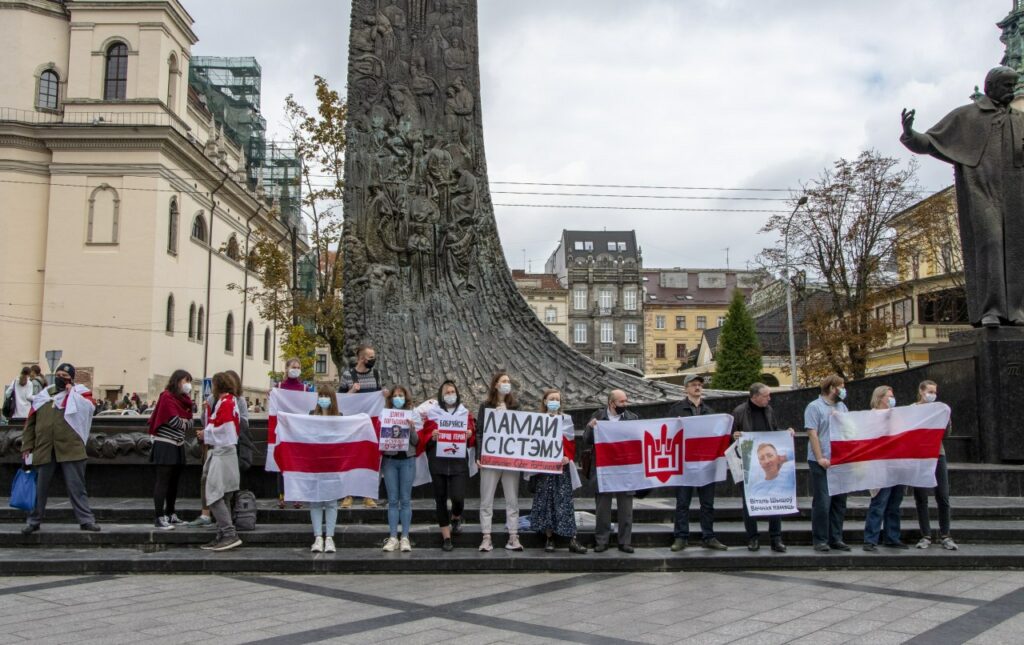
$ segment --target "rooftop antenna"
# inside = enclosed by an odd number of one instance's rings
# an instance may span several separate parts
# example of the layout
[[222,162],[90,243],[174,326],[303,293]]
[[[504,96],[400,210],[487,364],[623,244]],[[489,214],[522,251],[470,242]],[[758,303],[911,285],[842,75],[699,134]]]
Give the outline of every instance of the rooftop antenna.
[[727,270],[730,268],[729,263],[729,255],[730,247],[725,247],[724,249],[726,256],[726,266]]

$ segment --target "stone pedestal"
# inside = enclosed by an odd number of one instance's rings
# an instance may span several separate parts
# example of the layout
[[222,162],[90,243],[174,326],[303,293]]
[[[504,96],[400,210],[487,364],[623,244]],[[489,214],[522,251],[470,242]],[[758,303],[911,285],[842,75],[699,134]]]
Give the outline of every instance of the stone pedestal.
[[[997,328],[981,328],[953,334],[948,344],[930,350],[930,362],[974,358],[975,396],[980,461],[991,463],[1024,462],[1024,328],[1001,327]],[[940,400],[950,400],[944,393],[940,383]]]

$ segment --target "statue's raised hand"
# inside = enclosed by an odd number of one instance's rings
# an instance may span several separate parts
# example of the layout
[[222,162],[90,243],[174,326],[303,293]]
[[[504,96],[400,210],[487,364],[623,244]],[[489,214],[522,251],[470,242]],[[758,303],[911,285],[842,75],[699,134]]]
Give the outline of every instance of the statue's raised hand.
[[910,135],[913,131],[913,124],[915,116],[915,109],[903,109],[901,115],[903,131],[905,135]]

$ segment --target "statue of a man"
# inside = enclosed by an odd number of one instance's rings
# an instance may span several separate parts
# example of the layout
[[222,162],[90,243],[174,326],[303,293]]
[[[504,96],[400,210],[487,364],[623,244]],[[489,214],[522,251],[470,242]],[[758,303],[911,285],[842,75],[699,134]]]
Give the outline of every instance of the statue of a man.
[[915,110],[902,110],[903,133],[900,140],[912,152],[931,156],[954,165],[958,213],[964,262],[969,320],[974,326],[1024,325],[1024,113],[1009,108],[1019,73],[1008,67],[996,67],[986,75],[984,94],[973,103],[956,109],[925,133],[913,131]]

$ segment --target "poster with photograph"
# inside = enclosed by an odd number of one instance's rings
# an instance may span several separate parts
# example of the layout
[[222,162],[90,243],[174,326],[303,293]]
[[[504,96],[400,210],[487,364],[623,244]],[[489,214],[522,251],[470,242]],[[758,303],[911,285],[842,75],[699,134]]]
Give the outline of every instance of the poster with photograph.
[[744,433],[739,440],[739,449],[744,465],[744,492],[749,516],[771,516],[797,513],[795,452],[793,438],[788,431],[773,432],[756,432]]

